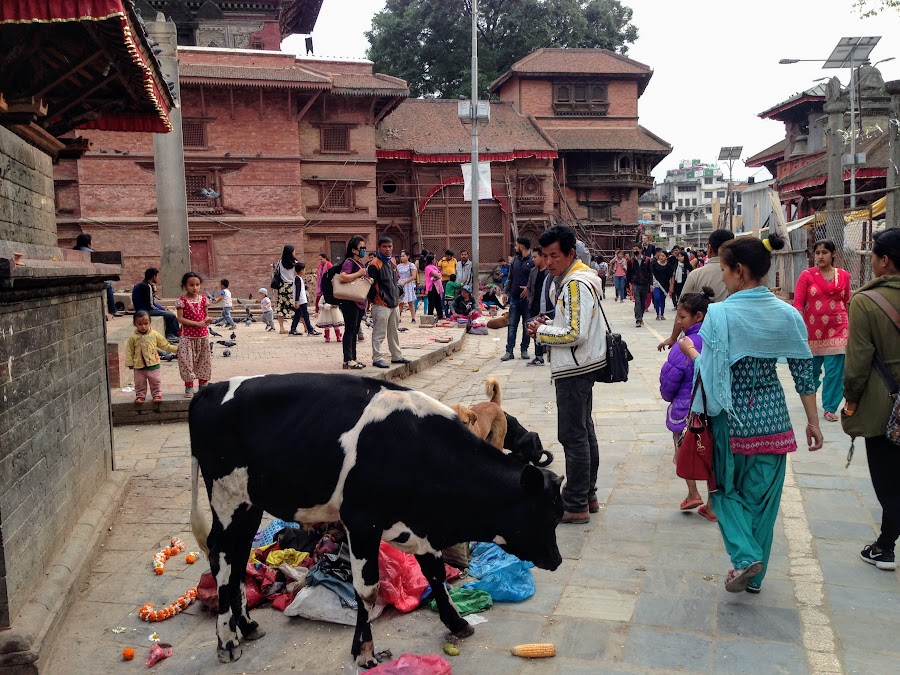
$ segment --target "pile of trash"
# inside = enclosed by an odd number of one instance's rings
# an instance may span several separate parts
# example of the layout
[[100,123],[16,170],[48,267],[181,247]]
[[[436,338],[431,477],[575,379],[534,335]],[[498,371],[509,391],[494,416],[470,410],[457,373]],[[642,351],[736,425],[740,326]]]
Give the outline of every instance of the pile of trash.
[[[272,607],[288,615],[354,626],[357,620],[357,602],[352,583],[349,548],[345,530],[340,522],[306,526],[276,520],[257,534],[246,570],[245,583],[248,609],[270,600]],[[494,543],[473,543],[467,572],[445,564],[448,581],[469,577],[474,579],[450,590],[450,597],[464,617],[490,608],[494,602],[521,602],[535,594],[535,584],[530,569],[533,565],[505,552]],[[382,541],[379,553],[380,585],[379,600],[369,618],[376,619],[389,604],[405,614],[425,604],[436,610],[430,587],[413,555],[398,550]],[[213,612],[218,610],[217,585],[210,572],[206,572],[198,585],[198,600]],[[469,616],[470,623],[480,623],[486,619]]]

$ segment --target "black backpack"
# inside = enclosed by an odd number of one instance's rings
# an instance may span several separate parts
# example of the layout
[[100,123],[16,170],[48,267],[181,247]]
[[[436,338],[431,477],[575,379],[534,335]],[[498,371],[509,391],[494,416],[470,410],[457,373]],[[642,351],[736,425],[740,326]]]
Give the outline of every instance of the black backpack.
[[340,272],[341,266],[336,264],[334,264],[324,274],[321,283],[321,292],[326,303],[332,305],[337,305],[339,301],[334,297],[333,290],[333,279]]

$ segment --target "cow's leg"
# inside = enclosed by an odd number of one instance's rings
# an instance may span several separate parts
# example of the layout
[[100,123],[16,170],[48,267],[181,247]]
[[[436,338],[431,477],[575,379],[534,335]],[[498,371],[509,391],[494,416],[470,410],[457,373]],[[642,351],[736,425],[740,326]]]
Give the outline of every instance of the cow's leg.
[[224,528],[214,509],[212,526],[208,539],[210,567],[218,589],[218,614],[216,626],[217,642],[217,654],[220,661],[226,664],[239,659],[242,653],[236,631],[236,622],[233,612],[233,598],[238,589],[232,587],[233,576],[228,552],[232,549],[231,538],[234,534]]
[[474,628],[460,616],[459,612],[450,600],[445,584],[446,580],[446,572],[442,557],[429,553],[415,556],[425,577],[429,581],[438,609],[440,618],[444,625],[457,637],[464,638],[474,634]]
[[370,615],[378,598],[379,586],[379,568],[378,563],[380,540],[380,532],[370,525],[353,526],[345,522],[350,550],[350,557],[354,588],[356,592],[358,605],[357,622],[351,652],[358,666],[368,669],[378,665],[375,655],[370,619]]
[[247,606],[245,583],[245,573],[253,538],[259,527],[262,516],[262,508],[255,506],[244,509],[239,509],[235,515],[229,528],[233,535],[231,539],[234,547],[230,553],[232,560],[232,583],[238,585],[239,593],[233,596],[234,605],[232,609],[233,615],[237,617],[237,626],[246,640],[255,640],[265,636],[265,631],[260,628],[257,622],[251,620]]

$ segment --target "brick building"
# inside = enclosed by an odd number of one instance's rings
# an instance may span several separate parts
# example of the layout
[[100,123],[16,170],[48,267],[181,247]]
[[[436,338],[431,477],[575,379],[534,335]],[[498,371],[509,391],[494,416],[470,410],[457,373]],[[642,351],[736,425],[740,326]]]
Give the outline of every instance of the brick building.
[[[376,224],[375,185],[375,124],[408,95],[405,81],[372,73],[371,62],[303,59],[281,52],[203,48],[179,48],[186,181],[192,268],[206,278],[232,277],[240,283],[235,292],[241,296],[269,284],[271,262],[279,257],[283,244],[294,244],[297,257],[312,262],[320,251],[343,252],[347,239],[355,233],[374,237]],[[153,149],[150,137],[103,132],[92,134],[92,149],[77,161],[61,161],[56,172],[59,239],[66,244],[82,231],[91,232],[98,246],[124,251],[123,287],[130,287],[148,266],[158,266],[160,248],[156,212]],[[179,289],[162,289],[168,297]]]
[[[380,123],[377,130],[377,197],[378,231],[392,236],[402,247],[415,252],[422,248],[441,253],[448,247],[457,252],[471,248],[471,203],[463,200],[463,177],[461,164],[470,161],[471,143],[470,128],[459,121],[456,100],[406,99]],[[493,102],[491,106],[490,123],[479,128],[480,162],[491,162],[491,182],[492,200],[482,200],[479,206],[481,263],[486,266],[509,254],[515,234],[529,235],[533,240],[550,224],[553,200],[553,161],[557,156],[554,144],[531,118],[518,113],[511,102]]]
[[539,49],[514,64],[511,69],[489,86],[504,101],[511,101],[520,113],[531,116],[557,146],[559,155],[554,164],[554,217],[577,225],[601,250],[614,249],[637,235],[638,197],[653,186],[652,169],[673,150],[669,144],[639,124],[638,103],[654,72],[646,65],[605,49]]

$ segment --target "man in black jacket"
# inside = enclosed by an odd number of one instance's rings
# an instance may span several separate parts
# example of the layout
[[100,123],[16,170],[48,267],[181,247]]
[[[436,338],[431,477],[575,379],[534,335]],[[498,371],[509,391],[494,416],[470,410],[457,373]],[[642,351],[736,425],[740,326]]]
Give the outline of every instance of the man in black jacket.
[[159,270],[155,268],[149,268],[145,271],[143,281],[133,286],[132,291],[132,303],[135,312],[143,310],[148,312],[150,316],[160,316],[164,318],[166,338],[169,342],[178,342],[179,323],[175,314],[165,309],[155,298],[155,286],[159,284]]
[[372,297],[371,312],[373,320],[372,345],[373,355],[373,366],[380,368],[389,368],[382,355],[381,349],[386,336],[391,357],[391,364],[407,364],[409,360],[403,357],[399,342],[399,311],[398,307],[400,295],[398,280],[399,274],[392,255],[393,243],[389,237],[383,235],[378,241],[378,249],[375,257],[367,269],[369,277],[374,280],[374,297]]
[[634,314],[637,327],[642,327],[647,298],[649,294],[652,281],[652,274],[650,258],[644,255],[642,247],[636,244],[633,248],[633,257],[626,276],[627,282],[632,285],[634,300]]
[[[536,246],[532,251],[532,256],[535,266],[530,273],[528,285],[529,309],[529,316],[532,318],[536,317],[541,313],[542,297],[544,290],[544,282],[547,276],[546,261],[544,257],[540,246]],[[545,348],[537,342],[535,345],[535,358],[526,365],[533,366],[544,365],[544,357]]]
[[534,265],[531,254],[531,243],[529,238],[521,236],[516,239],[516,251],[517,255],[510,268],[506,291],[509,301],[509,319],[506,352],[500,360],[505,361],[514,359],[514,350],[517,332],[520,320],[522,324],[522,335],[520,347],[522,359],[529,359],[528,350],[530,343],[530,337],[527,330],[529,315],[528,280]]

